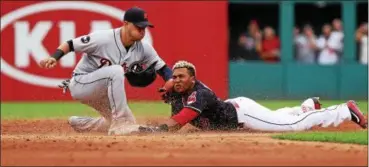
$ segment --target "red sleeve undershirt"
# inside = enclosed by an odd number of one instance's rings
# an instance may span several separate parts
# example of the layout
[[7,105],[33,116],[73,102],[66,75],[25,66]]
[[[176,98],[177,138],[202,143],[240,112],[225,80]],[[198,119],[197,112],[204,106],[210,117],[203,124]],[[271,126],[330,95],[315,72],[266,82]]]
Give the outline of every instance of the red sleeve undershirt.
[[179,113],[173,116],[172,115],[172,119],[176,121],[176,122],[182,126],[186,124],[195,118],[200,114],[192,109],[188,108],[183,108]]

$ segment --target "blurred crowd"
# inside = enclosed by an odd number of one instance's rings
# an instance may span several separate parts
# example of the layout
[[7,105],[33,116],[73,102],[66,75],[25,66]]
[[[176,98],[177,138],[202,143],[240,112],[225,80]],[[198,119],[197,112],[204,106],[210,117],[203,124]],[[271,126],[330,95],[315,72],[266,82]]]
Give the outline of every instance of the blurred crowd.
[[[321,35],[316,34],[312,25],[307,24],[302,27],[295,27],[294,32],[294,37],[295,61],[303,63],[317,63],[323,65],[332,65],[340,62],[343,52],[343,41],[344,35],[342,27],[342,21],[339,19],[335,19],[330,23],[324,24],[321,28]],[[248,26],[248,30],[239,36],[238,44],[239,49],[237,53],[240,60],[258,60],[268,62],[279,62],[282,56],[280,53],[280,40],[272,26],[267,26],[262,29],[259,26],[258,22],[255,20],[251,20]],[[357,52],[358,52],[357,58],[360,63],[367,64],[368,60],[368,23],[362,23],[356,31]]]
[[248,31],[240,35],[238,43],[239,47],[238,54],[241,59],[248,60],[261,60],[269,62],[280,62],[280,40],[272,26],[266,26],[261,30],[256,20],[251,20],[248,26]]
[[356,30],[356,34],[355,38],[357,43],[358,43],[358,52],[359,54],[358,59],[361,64],[368,64],[368,23],[362,23],[358,29]]

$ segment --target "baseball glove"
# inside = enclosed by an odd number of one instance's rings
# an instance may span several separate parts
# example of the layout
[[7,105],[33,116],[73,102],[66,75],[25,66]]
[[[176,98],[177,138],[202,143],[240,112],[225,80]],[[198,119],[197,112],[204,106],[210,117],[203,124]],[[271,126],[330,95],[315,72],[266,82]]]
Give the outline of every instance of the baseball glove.
[[149,85],[155,81],[156,77],[156,73],[155,66],[157,62],[155,62],[145,69],[143,69],[142,64],[138,63],[140,62],[134,62],[136,63],[132,63],[128,68],[125,74],[126,77],[130,85],[136,87],[145,87]]

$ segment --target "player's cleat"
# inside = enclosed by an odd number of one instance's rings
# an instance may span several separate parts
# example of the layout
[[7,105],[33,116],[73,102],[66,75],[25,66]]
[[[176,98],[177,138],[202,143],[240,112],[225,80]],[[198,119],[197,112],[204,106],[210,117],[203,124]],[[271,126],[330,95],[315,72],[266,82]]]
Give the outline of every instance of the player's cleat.
[[367,122],[363,114],[360,110],[355,101],[351,100],[346,103],[349,110],[351,114],[351,120],[359,125],[363,128],[367,128]]
[[108,135],[126,135],[131,134],[135,132],[138,132],[139,130],[139,125],[122,125],[124,126],[110,128],[108,132]]
[[81,128],[82,126],[88,122],[93,120],[93,118],[89,117],[72,116],[68,119],[68,124],[77,132],[84,132],[89,131],[89,129]]
[[122,117],[123,118],[117,118],[113,120],[108,131],[108,135],[125,135],[129,134],[133,132],[137,132],[139,127],[139,125],[136,125],[135,121],[133,120]]
[[322,105],[320,102],[319,97],[313,97],[309,98],[302,103],[301,108],[304,113],[310,111],[318,110],[321,109],[321,105]]

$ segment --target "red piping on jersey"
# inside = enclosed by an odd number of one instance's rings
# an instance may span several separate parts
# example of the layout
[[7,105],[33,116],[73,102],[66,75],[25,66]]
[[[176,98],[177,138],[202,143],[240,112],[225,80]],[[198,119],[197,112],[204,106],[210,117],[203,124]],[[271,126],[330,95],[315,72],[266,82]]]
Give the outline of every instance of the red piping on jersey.
[[176,121],[176,122],[182,126],[186,124],[195,118],[200,114],[194,110],[193,110],[189,108],[183,108],[179,113],[173,116],[172,115],[172,119]]
[[315,103],[314,106],[316,110],[321,109],[321,104],[319,103]]

